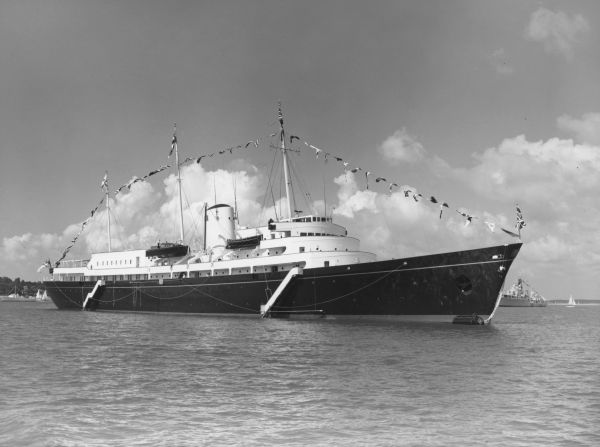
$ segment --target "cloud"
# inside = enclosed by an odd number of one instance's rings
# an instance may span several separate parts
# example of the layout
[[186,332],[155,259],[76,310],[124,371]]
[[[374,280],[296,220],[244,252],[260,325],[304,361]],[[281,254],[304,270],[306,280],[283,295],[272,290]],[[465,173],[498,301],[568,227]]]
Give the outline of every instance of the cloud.
[[574,118],[568,115],[562,115],[557,120],[557,124],[560,130],[571,133],[581,142],[600,145],[600,113],[585,113],[581,119]]
[[26,233],[7,238],[3,238],[0,248],[0,256],[3,262],[0,262],[0,271],[10,271],[10,264],[18,263],[28,267],[29,270],[34,271],[39,267],[50,253],[54,254],[64,249],[61,236],[45,233],[39,234]]
[[451,173],[457,180],[468,184],[471,189],[488,198],[499,199],[498,190],[502,191],[502,196],[519,198],[525,200],[538,207],[548,207],[551,203],[554,208],[569,209],[572,202],[592,199],[594,192],[600,185],[600,177],[596,174],[600,168],[600,149],[595,146],[575,143],[571,140],[552,138],[545,141],[529,141],[522,135],[503,140],[498,147],[489,148],[482,152],[474,155],[475,167],[451,169]]
[[511,63],[508,55],[504,48],[499,48],[492,53],[488,58],[489,61],[493,68],[497,73],[501,75],[506,76],[514,74],[515,70]]
[[572,53],[573,46],[578,43],[581,36],[585,33],[589,31],[589,25],[585,18],[579,14],[570,17],[562,11],[554,12],[545,8],[541,7],[533,13],[525,32],[527,38],[537,42],[543,43],[546,51],[550,53],[558,53],[570,57]]
[[376,213],[377,211],[375,200],[377,193],[367,190],[359,190],[354,173],[347,173],[334,179],[334,183],[340,186],[337,194],[338,198],[338,203],[334,213],[349,218],[353,218],[356,213],[365,210]]
[[385,159],[393,164],[397,164],[400,162],[416,163],[422,160],[426,157],[426,152],[422,144],[407,132],[405,128],[402,128],[386,139],[381,145],[378,150],[383,155]]
[[350,236],[361,237],[361,249],[377,254],[379,259],[415,256],[436,252],[442,252],[465,248],[506,243],[507,237],[497,232],[492,234],[482,223],[484,219],[495,219],[499,224],[506,225],[505,219],[477,210],[473,211],[481,217],[480,223],[465,226],[465,219],[452,208],[443,208],[443,219],[439,218],[440,204],[434,204],[423,198],[417,202],[410,195],[407,199],[402,191],[398,190],[392,193],[365,189],[355,181],[353,174],[348,174],[348,181],[342,175],[334,180],[340,186],[337,197],[338,203],[334,212],[336,222],[348,228]]

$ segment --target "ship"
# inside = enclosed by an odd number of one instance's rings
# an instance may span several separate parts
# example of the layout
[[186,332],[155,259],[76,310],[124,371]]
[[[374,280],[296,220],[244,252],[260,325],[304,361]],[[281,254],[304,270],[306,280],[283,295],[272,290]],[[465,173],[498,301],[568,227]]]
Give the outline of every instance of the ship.
[[88,259],[65,261],[50,269],[52,277],[43,283],[48,295],[58,309],[101,311],[157,312],[232,315],[251,315],[274,318],[313,317],[326,318],[395,316],[422,319],[426,317],[455,323],[478,324],[489,321],[498,305],[502,286],[510,267],[521,247],[522,242],[378,261],[375,254],[360,249],[360,240],[348,235],[347,229],[333,221],[333,216],[316,212],[306,214],[293,210],[290,197],[291,181],[289,174],[287,139],[280,106],[275,156],[280,159],[285,181],[285,194],[282,198],[287,207],[287,215],[271,218],[259,227],[239,227],[235,208],[226,203],[205,204],[202,217],[204,233],[202,247],[194,249],[184,242],[184,237],[179,156],[175,133],[173,137],[179,189],[180,241],[133,250],[115,251],[110,250],[110,218],[108,229],[108,251],[91,254]]
[[519,278],[509,289],[502,294],[500,305],[502,307],[547,307],[547,302],[544,297],[537,292],[523,279]]

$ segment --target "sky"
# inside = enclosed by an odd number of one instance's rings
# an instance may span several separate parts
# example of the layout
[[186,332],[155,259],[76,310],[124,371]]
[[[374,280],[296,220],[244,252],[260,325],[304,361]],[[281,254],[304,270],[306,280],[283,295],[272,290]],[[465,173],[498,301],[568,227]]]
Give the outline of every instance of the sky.
[[[201,238],[200,212],[204,203],[238,203],[241,225],[261,225],[275,213],[268,183],[274,155],[272,133],[277,131],[277,102],[281,101],[288,135],[297,135],[290,158],[293,165],[297,207],[307,212],[324,210],[381,259],[426,254],[516,242],[499,228],[514,229],[516,203],[521,208],[526,225],[522,231],[523,247],[508,276],[509,283],[521,276],[547,299],[598,298],[600,251],[598,194],[600,190],[600,3],[593,1],[460,1],[151,1],[0,0],[0,275],[40,281],[48,271],[36,272],[45,259],[57,260],[102,198],[101,179],[109,171],[113,249],[145,248],[159,240],[176,240],[179,234],[175,172],[169,169],[114,196],[114,189],[167,163],[175,122],[180,157],[201,156],[258,139],[261,145],[215,155],[182,167],[187,242],[198,248]],[[90,252],[107,250],[106,211],[102,206],[85,227],[66,259],[86,259]],[[400,188],[388,189],[391,181],[421,194],[416,201]],[[439,218],[440,207],[427,200],[432,195],[450,205]],[[274,192],[278,197],[282,182],[276,177]],[[460,212],[475,216],[469,226]],[[322,150],[319,158],[308,143]],[[348,162],[347,170],[333,155]],[[485,222],[496,224],[493,232]]]

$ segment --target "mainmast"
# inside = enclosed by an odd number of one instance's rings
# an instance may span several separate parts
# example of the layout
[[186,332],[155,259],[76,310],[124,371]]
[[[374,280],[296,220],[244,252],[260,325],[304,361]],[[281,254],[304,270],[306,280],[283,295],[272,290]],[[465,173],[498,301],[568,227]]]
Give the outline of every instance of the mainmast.
[[105,198],[107,214],[107,223],[108,251],[110,252],[112,251],[111,246],[111,238],[110,215],[109,193],[108,176],[108,171],[105,171],[104,177],[101,183],[101,187],[105,192]]
[[288,217],[291,221],[292,216],[292,212],[290,194],[290,187],[291,185],[289,177],[287,158],[287,151],[285,145],[285,133],[283,125],[283,117],[281,107],[281,101],[278,104],[278,117],[280,125],[280,147],[282,152],[283,158],[284,175],[285,179],[286,199],[288,211]]
[[179,204],[180,226],[180,242],[183,243],[184,239],[183,211],[182,198],[182,192],[180,170],[177,141],[176,134],[176,124],[174,124],[174,129],[171,150],[171,154],[175,150],[175,158],[177,169],[178,194],[179,198]]

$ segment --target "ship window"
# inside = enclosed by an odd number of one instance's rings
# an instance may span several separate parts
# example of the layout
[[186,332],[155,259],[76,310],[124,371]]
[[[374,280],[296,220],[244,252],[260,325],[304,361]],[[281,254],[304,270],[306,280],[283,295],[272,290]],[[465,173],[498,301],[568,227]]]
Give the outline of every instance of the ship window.
[[324,267],[329,267],[329,261],[324,261]]
[[305,247],[299,247],[299,252],[301,252],[301,253],[305,251]]

